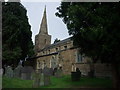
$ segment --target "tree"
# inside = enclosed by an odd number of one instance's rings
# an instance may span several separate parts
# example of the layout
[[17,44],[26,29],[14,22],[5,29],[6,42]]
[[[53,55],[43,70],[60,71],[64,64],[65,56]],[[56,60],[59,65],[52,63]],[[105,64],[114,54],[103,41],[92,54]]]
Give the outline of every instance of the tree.
[[120,47],[120,10],[120,3],[84,3],[66,2],[68,3],[62,2],[60,6],[57,8],[58,12],[56,14],[57,17],[63,18],[63,22],[67,25],[68,31],[70,35],[73,35],[73,37],[72,37],[74,45],[78,47],[81,47],[81,52],[84,53],[86,54],[84,55],[91,57],[94,62],[98,61],[96,60],[101,60],[101,62],[107,63],[111,64],[112,68],[113,76],[113,83],[114,87],[119,88],[120,88]]
[[5,64],[9,65],[14,64],[14,66],[16,66],[20,60],[21,59],[23,60],[27,55],[32,56],[34,54],[33,49],[33,43],[31,37],[32,36],[31,27],[28,22],[27,11],[24,7],[20,2],[5,2],[3,3],[2,4],[2,35],[3,39],[2,37],[3,44],[2,48],[3,54],[3,65]]
[[56,43],[60,41],[57,37],[54,41],[54,43]]

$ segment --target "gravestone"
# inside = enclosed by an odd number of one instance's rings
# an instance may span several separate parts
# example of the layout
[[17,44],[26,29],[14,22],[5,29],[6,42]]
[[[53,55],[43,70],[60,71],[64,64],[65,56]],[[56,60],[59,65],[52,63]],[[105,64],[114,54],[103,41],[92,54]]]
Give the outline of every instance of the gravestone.
[[5,66],[5,76],[12,78],[13,76],[13,71],[11,66],[7,66],[6,68]]
[[0,70],[0,75],[3,75],[4,69],[2,67]]
[[50,69],[48,67],[44,67],[43,71],[44,77],[44,84],[45,86],[50,84],[51,83],[50,80],[51,72],[50,74]]
[[42,73],[40,73],[40,86],[44,86],[44,74]]
[[81,72],[80,72],[79,68],[76,68],[76,72],[71,72],[71,80],[74,81],[79,81],[81,76]]
[[27,80],[31,80],[32,79],[32,75],[34,72],[34,71],[33,67],[29,66],[24,66],[21,71],[21,79]]
[[21,73],[23,66],[19,64],[14,70],[14,77],[17,78],[21,78]]
[[59,70],[59,77],[62,77],[63,73],[62,67],[60,67]]
[[32,80],[33,78],[33,87],[45,86],[44,85],[44,75],[41,68],[40,70],[39,68],[39,71],[38,69],[36,73],[33,73],[32,78],[33,76]]
[[53,68],[48,69],[50,70],[50,76],[53,76]]
[[55,77],[59,77],[57,78],[62,77],[63,71],[62,72],[62,67],[61,67],[58,69],[57,70],[55,74]]
[[53,70],[53,74],[55,77],[57,70],[57,68],[54,68]]
[[33,88],[36,88],[40,86],[40,78],[41,76],[39,72],[37,71],[35,71],[32,76],[33,82]]

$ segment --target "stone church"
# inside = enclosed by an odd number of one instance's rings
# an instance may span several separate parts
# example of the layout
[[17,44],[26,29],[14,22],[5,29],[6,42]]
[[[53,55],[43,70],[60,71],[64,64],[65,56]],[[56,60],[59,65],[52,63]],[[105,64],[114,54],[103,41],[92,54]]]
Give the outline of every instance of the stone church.
[[81,55],[79,51],[80,51],[80,49],[73,46],[73,42],[70,37],[66,39],[53,44],[51,44],[51,35],[48,34],[47,22],[46,11],[46,7],[43,14],[43,16],[42,21],[40,26],[40,30],[39,32],[35,37],[35,50],[37,59],[36,60],[36,69],[42,69],[46,66],[50,68],[55,68],[62,67],[63,71],[63,74],[70,74],[71,72],[76,70],[76,68],[80,68],[78,69],[80,70],[82,75],[86,75],[87,76],[89,71],[94,70],[95,74],[95,76],[102,77],[107,77],[111,76],[110,70],[110,66],[102,63],[98,62],[95,64],[93,64],[90,58],[85,56],[86,55]]

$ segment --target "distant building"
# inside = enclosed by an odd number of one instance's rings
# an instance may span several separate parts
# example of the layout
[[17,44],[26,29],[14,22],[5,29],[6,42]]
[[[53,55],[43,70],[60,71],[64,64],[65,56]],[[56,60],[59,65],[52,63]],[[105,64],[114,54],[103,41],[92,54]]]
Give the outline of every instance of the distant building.
[[76,48],[73,46],[73,42],[70,37],[66,39],[53,44],[51,44],[51,35],[48,34],[47,23],[46,12],[46,8],[45,8],[42,20],[39,35],[38,33],[35,37],[35,47],[36,57],[39,57],[36,60],[36,69],[41,69],[45,67],[46,66],[50,68],[58,68],[56,67],[61,66],[64,74],[69,74],[72,72],[70,71],[75,71],[76,68],[79,68],[83,76],[84,75],[88,75],[88,71],[89,72],[92,70],[94,70],[96,76],[103,76],[108,77],[106,76],[111,76],[110,70],[110,66],[105,64],[100,64],[102,63],[98,62],[95,64],[92,63],[90,58],[85,56],[86,55],[81,55],[80,50],[80,48]]

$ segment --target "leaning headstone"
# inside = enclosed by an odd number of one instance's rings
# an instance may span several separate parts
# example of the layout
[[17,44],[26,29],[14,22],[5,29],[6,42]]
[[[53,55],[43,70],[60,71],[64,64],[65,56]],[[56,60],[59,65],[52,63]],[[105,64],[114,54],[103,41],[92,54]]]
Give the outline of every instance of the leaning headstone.
[[21,77],[21,73],[23,66],[22,65],[18,65],[14,70],[14,77],[16,78],[20,78]]
[[5,76],[12,78],[13,76],[13,71],[11,66],[9,66],[5,68]]
[[44,84],[45,86],[50,84],[51,83],[50,80],[51,72],[50,74],[50,69],[47,67],[46,66],[43,70],[44,78]]
[[21,71],[21,79],[27,80],[31,80],[32,78],[32,74],[34,71],[33,67],[29,66],[24,66]]

